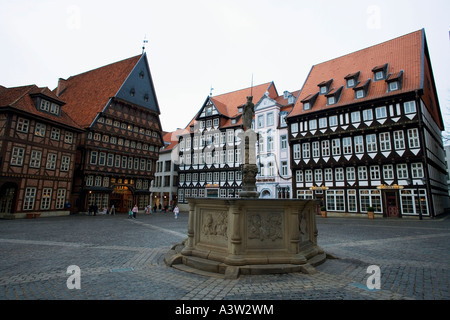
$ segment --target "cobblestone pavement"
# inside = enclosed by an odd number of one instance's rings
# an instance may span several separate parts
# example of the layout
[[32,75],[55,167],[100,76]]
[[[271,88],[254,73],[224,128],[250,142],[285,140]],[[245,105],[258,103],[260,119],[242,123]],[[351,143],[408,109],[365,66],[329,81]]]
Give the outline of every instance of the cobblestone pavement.
[[[312,275],[297,273],[280,275],[242,276],[233,280],[190,273],[167,267],[162,259],[170,247],[186,238],[188,213],[180,213],[179,219],[174,219],[172,214],[157,213],[150,216],[140,214],[136,220],[123,215],[110,216],[100,215],[96,216],[74,215],[65,217],[13,220],[0,220],[0,300],[7,300],[143,300],[346,300],[449,300],[450,218],[420,220],[402,219],[324,218],[317,216],[319,246],[339,259],[330,259],[316,268],[318,272]],[[381,271],[381,290],[371,290],[366,286],[371,274],[366,271],[369,265],[378,265]],[[73,264],[80,268],[81,289],[68,289],[67,282],[70,276],[67,270]]]

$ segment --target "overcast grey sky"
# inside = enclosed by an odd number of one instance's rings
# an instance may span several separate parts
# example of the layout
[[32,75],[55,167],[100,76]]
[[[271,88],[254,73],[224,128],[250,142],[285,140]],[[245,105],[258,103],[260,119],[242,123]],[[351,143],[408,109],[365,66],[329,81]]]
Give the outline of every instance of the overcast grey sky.
[[0,85],[9,87],[33,84],[55,88],[58,80],[118,61],[141,53],[144,36],[148,40],[146,50],[160,107],[163,130],[170,131],[186,126],[201,106],[213,87],[213,96],[251,86],[252,73],[254,84],[274,81],[279,94],[300,89],[313,65],[425,28],[441,108],[446,125],[450,128],[450,0],[387,0],[343,0],[339,1],[323,0],[310,1],[296,0],[204,0],[174,1],[132,0],[125,1],[81,0],[0,0]]

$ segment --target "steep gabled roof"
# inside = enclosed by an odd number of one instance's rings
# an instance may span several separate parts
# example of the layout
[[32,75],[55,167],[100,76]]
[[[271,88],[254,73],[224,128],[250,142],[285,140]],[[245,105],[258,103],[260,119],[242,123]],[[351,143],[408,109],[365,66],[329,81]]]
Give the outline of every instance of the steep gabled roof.
[[[424,30],[420,30],[380,44],[322,63],[313,66],[302,88],[296,103],[289,117],[291,117],[318,111],[362,102],[387,96],[391,96],[420,89],[422,85],[422,59]],[[346,78],[352,75],[358,76],[358,85],[362,85],[369,79],[373,79],[375,69],[387,67],[387,76],[398,74],[403,71],[403,78],[401,90],[387,92],[387,84],[385,80],[371,81],[368,85],[368,96],[356,100],[354,89],[346,87]],[[327,105],[326,95],[319,95],[311,109],[303,110],[303,100],[319,91],[318,84],[333,79],[330,90],[337,90],[342,86],[344,87],[337,103],[332,105]]]
[[83,127],[88,127],[99,113],[105,108],[111,98],[115,96],[127,78],[142,56],[141,54],[133,57],[101,67],[81,74],[69,77],[67,80],[61,79],[58,87],[54,90],[57,94],[59,98],[66,102],[66,110],[73,119]]
[[65,102],[60,99],[47,87],[38,87],[35,85],[28,85],[19,87],[7,88],[0,85],[0,110],[6,108],[12,108],[18,110],[43,118],[78,129],[81,129],[65,111],[65,107],[61,107],[61,111],[60,116],[49,113],[39,111],[33,99],[34,96],[39,96],[57,103],[61,106],[63,106]]

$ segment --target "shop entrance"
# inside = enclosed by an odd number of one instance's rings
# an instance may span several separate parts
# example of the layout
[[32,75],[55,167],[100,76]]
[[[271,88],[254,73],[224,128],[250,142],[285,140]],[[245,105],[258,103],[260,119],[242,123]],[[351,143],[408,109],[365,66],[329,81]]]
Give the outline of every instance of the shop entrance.
[[387,217],[399,217],[399,212],[397,198],[397,194],[394,192],[386,192],[385,198],[386,200],[387,213]]
[[132,191],[126,186],[120,185],[115,187],[114,187],[110,200],[110,206],[114,205],[116,209],[116,212],[121,213],[127,213],[133,206],[133,195]]

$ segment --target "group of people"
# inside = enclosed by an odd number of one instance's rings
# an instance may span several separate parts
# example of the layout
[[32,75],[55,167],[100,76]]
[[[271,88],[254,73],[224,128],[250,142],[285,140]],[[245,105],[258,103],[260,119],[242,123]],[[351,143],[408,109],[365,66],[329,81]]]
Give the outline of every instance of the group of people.
[[[135,204],[133,208],[129,210],[129,214],[128,218],[132,219],[130,218],[136,219],[137,214],[139,210],[137,204]],[[98,205],[94,204],[89,207],[88,214],[91,215],[91,212],[95,217],[99,212]],[[113,204],[108,212],[108,208],[105,207],[102,213],[104,214],[108,214],[115,215],[115,207]],[[177,204],[173,209],[175,219],[178,219],[179,211]],[[151,210],[151,206],[149,204],[147,207],[146,205],[145,210],[144,209],[145,214],[150,214]],[[153,207],[153,212],[156,212],[157,207],[156,204]],[[160,205],[159,203],[159,207],[160,213],[162,210],[161,203]],[[164,212],[168,212],[168,208],[165,208]]]

